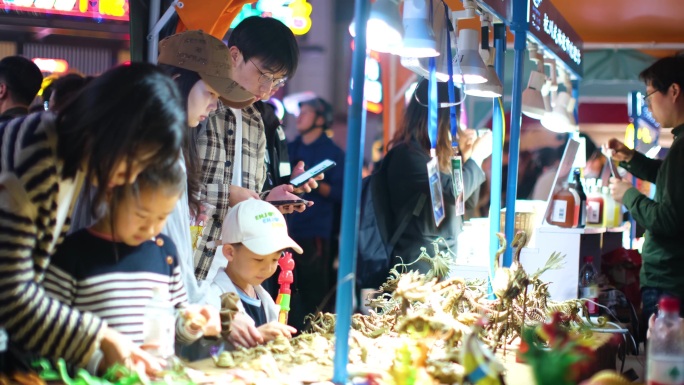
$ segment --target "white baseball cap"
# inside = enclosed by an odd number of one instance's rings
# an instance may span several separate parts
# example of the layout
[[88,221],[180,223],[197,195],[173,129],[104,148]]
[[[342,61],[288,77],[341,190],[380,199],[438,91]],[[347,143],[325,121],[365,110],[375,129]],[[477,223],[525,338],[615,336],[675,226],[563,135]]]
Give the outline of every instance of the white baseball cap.
[[233,206],[223,220],[221,244],[228,244],[241,243],[251,251],[259,255],[267,255],[287,248],[291,248],[301,255],[303,250],[296,242],[289,237],[286,222],[282,214],[276,207],[265,201],[254,199],[249,199]]

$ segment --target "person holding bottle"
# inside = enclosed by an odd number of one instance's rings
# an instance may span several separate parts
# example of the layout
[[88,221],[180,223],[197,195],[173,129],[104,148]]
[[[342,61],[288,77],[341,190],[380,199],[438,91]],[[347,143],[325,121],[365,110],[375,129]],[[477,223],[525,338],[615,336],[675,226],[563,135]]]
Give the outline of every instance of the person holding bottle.
[[657,191],[653,200],[638,191],[629,181],[611,178],[610,190],[613,198],[624,205],[639,225],[643,226],[646,230],[642,253],[643,262],[640,274],[640,282],[642,294],[642,310],[643,320],[647,320],[655,311],[659,298],[665,294],[684,299],[684,202],[684,179],[681,175],[684,168],[684,57],[676,56],[661,59],[640,73],[640,77],[646,84],[646,92],[644,101],[661,127],[671,127],[674,140],[664,160],[650,159],[644,155],[629,148],[616,139],[611,139],[606,146],[614,160],[619,161],[621,166],[637,177],[655,184]]

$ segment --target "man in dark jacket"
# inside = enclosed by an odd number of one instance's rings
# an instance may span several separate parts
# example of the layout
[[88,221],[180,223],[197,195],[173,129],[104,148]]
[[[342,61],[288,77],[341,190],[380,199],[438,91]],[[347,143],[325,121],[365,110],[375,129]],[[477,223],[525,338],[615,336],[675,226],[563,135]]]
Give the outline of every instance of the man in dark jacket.
[[613,159],[620,161],[620,165],[637,177],[655,184],[656,190],[654,200],[640,193],[629,181],[612,178],[610,187],[613,198],[624,205],[639,225],[643,226],[646,230],[642,253],[643,262],[640,275],[644,320],[648,319],[655,311],[659,298],[664,295],[675,296],[684,301],[684,199],[684,179],[681,175],[684,168],[684,57],[677,56],[660,59],[640,74],[640,78],[646,83],[646,93],[644,101],[661,127],[672,128],[674,140],[664,160],[651,159],[627,147],[616,139],[611,139],[608,145],[612,153]]
[[290,317],[290,324],[300,330],[304,325],[303,317],[307,314],[316,312],[326,302],[329,307],[332,303],[326,300],[326,296],[334,286],[332,270],[336,252],[332,247],[332,241],[336,237],[334,224],[336,207],[341,205],[344,163],[344,153],[325,133],[333,125],[333,113],[332,106],[320,97],[299,102],[300,110],[297,121],[297,130],[299,135],[288,147],[291,164],[294,168],[301,161],[307,167],[313,167],[320,162],[327,159],[334,161],[337,165],[325,172],[325,179],[318,183],[318,189],[302,195],[303,199],[316,203],[302,213],[298,213],[288,216],[288,227],[291,237],[303,247],[304,253],[295,259],[295,289],[299,301],[293,302]]
[[31,60],[21,56],[9,56],[0,60],[0,121],[7,121],[19,116],[23,116],[28,114],[28,108],[40,89],[43,78],[41,71]]

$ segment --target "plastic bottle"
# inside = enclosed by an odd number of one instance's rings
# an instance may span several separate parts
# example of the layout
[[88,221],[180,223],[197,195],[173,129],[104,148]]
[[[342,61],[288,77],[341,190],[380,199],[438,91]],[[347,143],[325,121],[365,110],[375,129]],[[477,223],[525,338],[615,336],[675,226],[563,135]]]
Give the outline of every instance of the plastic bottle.
[[579,284],[579,292],[580,298],[586,299],[586,305],[590,315],[598,315],[598,307],[596,304],[598,301],[599,293],[597,281],[597,272],[593,265],[594,260],[592,256],[586,256],[584,264],[580,271]]
[[562,189],[554,194],[551,203],[552,207],[548,214],[547,221],[549,224],[561,227],[568,228],[576,227],[579,211],[578,202],[579,204],[579,197],[577,193],[574,189],[570,189],[568,182],[564,182]]
[[596,185],[592,184],[588,184],[587,205],[587,225],[593,227],[600,227],[604,226],[604,198],[599,190]]
[[174,355],[175,333],[176,319],[174,306],[169,299],[169,292],[162,287],[155,287],[153,290],[153,295],[145,310],[145,316],[143,324],[143,343],[142,348],[155,356],[166,360]]
[[678,299],[670,297],[662,297],[659,302],[659,311],[647,345],[647,385],[684,385],[684,326],[679,316],[680,303]]
[[579,228],[583,228],[586,226],[587,212],[586,204],[587,202],[587,197],[584,190],[580,177],[580,173],[579,169],[575,169],[574,174],[574,188],[577,193],[579,197],[579,210],[575,227]]

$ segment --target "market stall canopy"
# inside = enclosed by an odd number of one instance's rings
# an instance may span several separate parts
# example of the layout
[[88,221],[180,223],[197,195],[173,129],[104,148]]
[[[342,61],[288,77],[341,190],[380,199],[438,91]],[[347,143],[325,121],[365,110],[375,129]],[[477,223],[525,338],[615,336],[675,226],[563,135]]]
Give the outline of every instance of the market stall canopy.
[[[648,2],[640,0],[541,0],[551,2],[558,10],[584,41],[585,49],[639,49],[651,55],[659,57],[671,55],[684,49],[684,24],[680,21],[684,12],[684,3],[680,0],[661,0]],[[452,9],[459,10],[463,8],[461,0],[444,0]],[[494,0],[484,0],[485,3],[490,3]]]
[[[585,49],[594,46],[600,48],[634,48],[646,50],[651,54],[659,56],[667,56],[684,49],[684,23],[680,20],[684,14],[684,3],[680,0],[662,0],[647,2],[639,0],[553,0],[552,2],[579,34],[585,43]],[[669,50],[648,50],[649,47],[656,48],[673,47]]]

